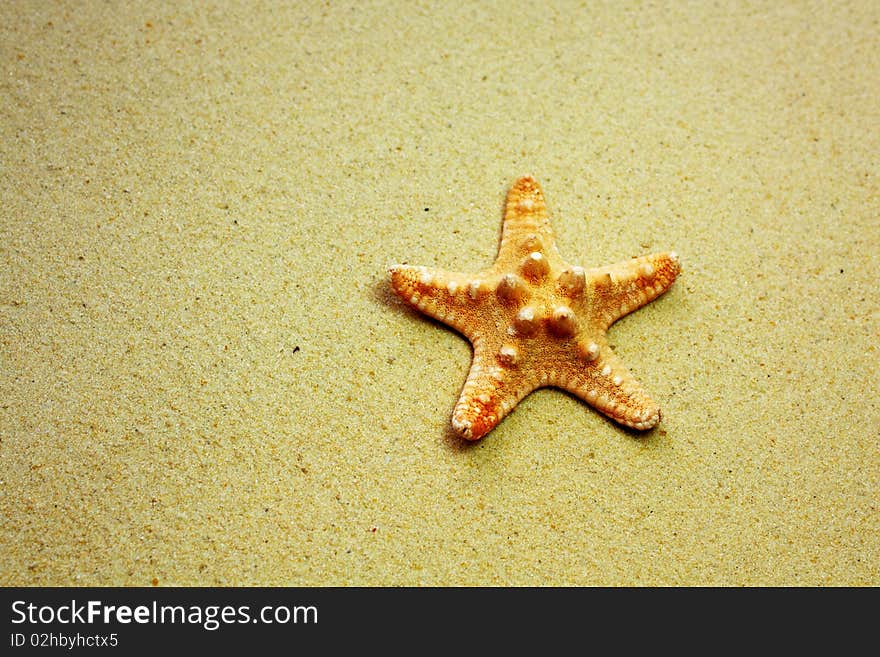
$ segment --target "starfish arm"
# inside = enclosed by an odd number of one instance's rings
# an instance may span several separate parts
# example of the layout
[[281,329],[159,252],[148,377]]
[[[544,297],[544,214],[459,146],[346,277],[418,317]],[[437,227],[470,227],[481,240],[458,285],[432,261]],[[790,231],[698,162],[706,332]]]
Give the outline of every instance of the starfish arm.
[[[390,280],[393,289],[403,300],[420,311],[451,327],[470,338],[472,325],[468,320],[468,307],[477,304],[477,291],[482,299],[484,292],[479,281],[472,276],[465,274],[418,266],[396,265],[389,269]],[[472,286],[475,280],[478,287]]]
[[533,252],[556,253],[555,239],[549,219],[543,192],[538,182],[528,175],[517,180],[508,192],[505,207],[501,240],[497,261],[512,262]]
[[594,268],[587,271],[587,278],[593,282],[594,288],[592,304],[596,307],[605,309],[600,318],[606,328],[625,315],[644,306],[665,292],[673,283],[681,270],[677,254],[672,252],[643,256],[604,267]]
[[533,377],[511,380],[510,371],[499,364],[493,354],[477,339],[474,343],[474,356],[471,368],[452,416],[452,427],[464,438],[471,441],[478,440],[490,431],[515,407],[518,402],[538,386]]
[[651,429],[660,421],[661,415],[660,408],[650,397],[639,382],[633,377],[607,344],[603,344],[598,358],[568,376],[553,382],[557,386],[572,393],[617,422],[634,429],[643,430]]

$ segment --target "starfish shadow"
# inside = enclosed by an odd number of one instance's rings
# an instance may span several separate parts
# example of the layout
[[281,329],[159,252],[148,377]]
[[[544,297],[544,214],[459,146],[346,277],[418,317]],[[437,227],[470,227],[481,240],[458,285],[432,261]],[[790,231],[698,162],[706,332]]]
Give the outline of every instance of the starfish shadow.
[[403,303],[390,286],[388,276],[387,275],[375,278],[369,289],[369,296],[373,302],[391,308],[406,308],[411,311],[415,315],[420,315],[404,303]]
[[[484,441],[469,441],[459,436],[452,426],[448,421],[443,432],[443,440],[449,450],[458,453],[467,453],[477,448]],[[451,416],[451,408],[448,416]]]
[[657,441],[657,426],[647,430],[639,430],[619,424],[610,418],[605,417],[608,423],[614,427],[621,435],[635,440],[646,445],[654,445]]

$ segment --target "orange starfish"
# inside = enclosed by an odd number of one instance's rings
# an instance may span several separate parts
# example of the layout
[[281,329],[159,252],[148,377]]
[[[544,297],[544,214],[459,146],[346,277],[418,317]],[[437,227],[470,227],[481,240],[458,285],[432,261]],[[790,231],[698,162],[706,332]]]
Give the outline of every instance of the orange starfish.
[[619,318],[649,303],[669,288],[681,270],[675,252],[647,255],[604,267],[589,269],[566,264],[557,250],[541,187],[532,177],[517,179],[507,197],[499,253],[492,267],[473,275],[402,264],[389,269],[393,290],[412,306],[464,334],[473,345],[473,363],[452,417],[453,428],[465,439],[477,440],[493,429],[522,398],[539,387],[554,386],[567,390],[621,424],[645,431],[660,421],[660,409],[618,359],[607,342],[606,331]]

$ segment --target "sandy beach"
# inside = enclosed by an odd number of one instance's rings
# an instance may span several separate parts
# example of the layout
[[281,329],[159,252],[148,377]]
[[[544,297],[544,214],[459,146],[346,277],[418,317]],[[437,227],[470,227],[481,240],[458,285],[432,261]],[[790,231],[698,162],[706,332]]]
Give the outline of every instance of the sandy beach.
[[[0,6],[0,585],[880,585],[880,292],[876,281],[880,236],[880,8],[877,2],[661,3],[200,3],[21,2]],[[449,421],[472,360],[464,337],[408,308],[389,288],[387,268],[399,262],[473,273],[489,266],[497,253],[505,193],[525,173],[541,182],[562,256],[588,268],[662,250],[680,253],[683,272],[669,292],[611,327],[609,343],[664,410],[660,425],[646,434],[627,431],[569,393],[547,387],[528,396],[494,431],[473,445],[455,436]]]

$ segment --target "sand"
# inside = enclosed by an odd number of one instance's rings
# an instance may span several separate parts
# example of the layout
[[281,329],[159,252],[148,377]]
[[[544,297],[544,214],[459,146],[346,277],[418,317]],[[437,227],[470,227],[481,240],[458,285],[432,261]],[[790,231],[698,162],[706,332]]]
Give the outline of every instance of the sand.
[[[580,3],[267,3],[1,3],[0,16],[0,585],[879,585],[880,562],[877,254],[880,250],[880,4],[866,1],[632,5]],[[664,409],[660,427],[644,435],[627,432],[566,392],[546,388],[529,396],[484,440],[469,446],[452,435],[449,418],[470,364],[470,345],[460,335],[407,309],[388,289],[386,269],[397,262],[476,272],[495,259],[505,190],[526,172],[543,184],[562,255],[588,267],[664,249],[681,253],[684,272],[669,293],[611,328],[611,344]]]

